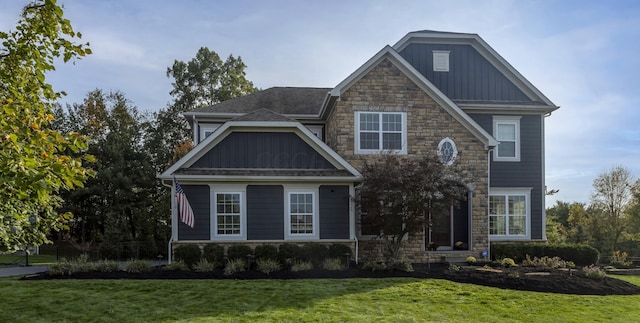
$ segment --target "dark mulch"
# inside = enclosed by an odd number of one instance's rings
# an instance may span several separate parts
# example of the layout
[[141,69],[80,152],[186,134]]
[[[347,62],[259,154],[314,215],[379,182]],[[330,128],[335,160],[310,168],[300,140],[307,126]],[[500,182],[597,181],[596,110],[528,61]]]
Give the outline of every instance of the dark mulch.
[[23,280],[70,279],[240,279],[304,279],[327,278],[341,279],[352,278],[378,278],[401,277],[446,279],[451,281],[495,287],[507,289],[585,295],[633,295],[640,294],[640,287],[618,279],[607,277],[601,280],[596,280],[588,278],[579,270],[546,269],[527,267],[497,268],[493,271],[482,270],[480,266],[462,266],[458,271],[449,270],[446,265],[439,264],[425,265],[414,265],[414,272],[393,271],[377,271],[373,272],[352,267],[344,271],[313,270],[300,272],[293,272],[284,270],[266,274],[255,271],[245,271],[226,277],[221,270],[203,273],[188,271],[165,271],[157,269],[147,273],[107,272],[95,272],[77,273],[70,276],[51,276],[47,273],[25,276]]

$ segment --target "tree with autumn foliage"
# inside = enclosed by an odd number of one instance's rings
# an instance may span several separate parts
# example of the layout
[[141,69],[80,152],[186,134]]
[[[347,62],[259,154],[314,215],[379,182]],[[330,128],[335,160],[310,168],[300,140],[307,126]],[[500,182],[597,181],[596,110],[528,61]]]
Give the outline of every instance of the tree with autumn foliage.
[[63,229],[71,217],[69,213],[61,214],[56,210],[61,203],[59,194],[63,191],[81,187],[94,172],[83,166],[83,160],[91,160],[90,156],[81,153],[87,148],[86,138],[77,133],[62,133],[52,129],[51,124],[54,118],[52,111],[55,103],[64,93],[55,91],[46,80],[46,73],[53,70],[55,60],[61,58],[65,63],[91,53],[87,45],[74,42],[82,36],[74,31],[69,20],[64,18],[62,7],[56,4],[56,0],[40,0],[28,4],[23,10],[21,18],[14,30],[0,33],[0,234],[0,248],[11,251],[23,249],[27,246],[46,243],[49,231]]
[[362,174],[363,180],[359,190],[357,201],[362,214],[361,224],[364,230],[370,231],[375,230],[380,239],[386,243],[387,255],[391,261],[399,259],[400,252],[407,235],[416,234],[425,234],[434,224],[439,215],[449,212],[451,206],[456,204],[464,195],[467,190],[460,184],[467,182],[464,174],[454,165],[449,166],[445,165],[435,156],[414,157],[391,155],[383,155],[374,162],[365,164]]

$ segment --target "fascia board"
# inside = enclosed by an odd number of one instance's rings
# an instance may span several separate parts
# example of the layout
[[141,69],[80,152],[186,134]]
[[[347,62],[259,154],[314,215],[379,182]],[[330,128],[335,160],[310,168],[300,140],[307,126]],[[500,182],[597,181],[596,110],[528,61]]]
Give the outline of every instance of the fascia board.
[[548,106],[544,105],[523,105],[511,104],[505,105],[497,104],[468,104],[458,103],[457,105],[464,111],[472,112],[491,113],[502,113],[525,114],[547,114],[552,112],[558,109],[559,107]]
[[[248,176],[226,175],[183,175],[177,174],[175,178],[182,181],[199,182],[209,182],[213,181],[228,182],[338,182],[351,183],[363,180],[361,176],[346,176],[342,177],[336,176]],[[173,175],[166,177],[159,177],[162,179],[172,179]]]

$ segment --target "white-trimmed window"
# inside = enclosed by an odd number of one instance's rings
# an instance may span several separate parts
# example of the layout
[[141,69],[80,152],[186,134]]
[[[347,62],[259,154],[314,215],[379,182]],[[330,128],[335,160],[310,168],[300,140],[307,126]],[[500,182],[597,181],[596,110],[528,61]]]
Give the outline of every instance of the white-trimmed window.
[[232,191],[213,191],[213,212],[212,239],[244,239],[246,234],[244,230],[246,218],[244,201],[242,192]]
[[199,136],[199,141],[197,142],[202,142],[218,128],[220,127],[220,124],[204,124],[200,123],[199,126],[200,131]]
[[319,235],[318,202],[316,199],[317,195],[317,191],[297,190],[286,192],[286,203],[285,236],[288,239],[317,239]]
[[356,130],[355,141],[356,153],[363,154],[370,154],[386,152],[394,152],[406,155],[407,149],[406,145],[407,129],[406,113],[402,112],[356,112],[355,117],[355,124]]
[[494,136],[500,144],[494,149],[494,161],[509,161],[520,162],[520,116],[493,116],[493,122]]
[[452,165],[455,161],[457,157],[458,152],[455,143],[452,139],[447,137],[447,138],[442,139],[438,145],[438,149],[437,153],[439,157],[441,162],[446,165]]
[[489,234],[493,240],[526,239],[530,238],[530,230],[529,226],[530,220],[530,196],[531,188],[492,189],[489,198]]

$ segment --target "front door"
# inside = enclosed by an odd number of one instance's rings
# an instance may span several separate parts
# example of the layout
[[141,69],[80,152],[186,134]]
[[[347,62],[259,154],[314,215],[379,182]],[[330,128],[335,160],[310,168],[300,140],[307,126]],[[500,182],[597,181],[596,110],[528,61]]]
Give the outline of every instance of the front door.
[[467,196],[459,201],[457,206],[451,205],[448,211],[442,212],[438,214],[432,214],[431,219],[432,226],[430,232],[427,225],[427,233],[425,236],[425,250],[435,250],[432,248],[437,247],[437,250],[452,250],[455,243],[459,241],[462,246],[468,245],[468,234],[469,226],[468,213],[469,204]]
[[443,212],[439,214],[432,215],[432,220],[431,241],[437,248],[437,250],[451,250],[453,245],[452,242],[452,208],[450,208],[449,212]]

